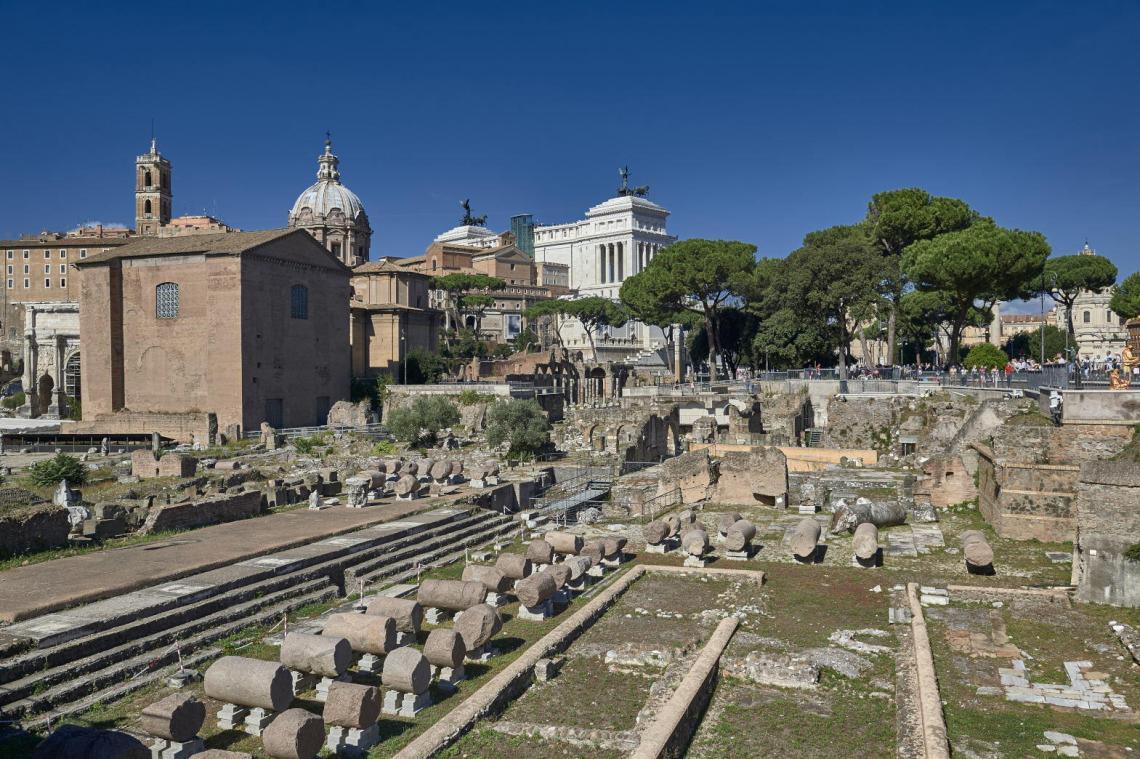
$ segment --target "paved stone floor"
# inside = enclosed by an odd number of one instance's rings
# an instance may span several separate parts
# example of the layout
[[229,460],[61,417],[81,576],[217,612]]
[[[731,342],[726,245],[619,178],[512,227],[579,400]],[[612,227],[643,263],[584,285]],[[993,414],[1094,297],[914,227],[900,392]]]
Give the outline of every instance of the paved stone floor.
[[149,586],[255,558],[274,552],[393,520],[450,502],[452,498],[380,503],[363,509],[332,508],[316,511],[303,509],[202,528],[181,533],[167,540],[43,562],[0,572],[0,622],[14,622],[63,608],[111,597]]

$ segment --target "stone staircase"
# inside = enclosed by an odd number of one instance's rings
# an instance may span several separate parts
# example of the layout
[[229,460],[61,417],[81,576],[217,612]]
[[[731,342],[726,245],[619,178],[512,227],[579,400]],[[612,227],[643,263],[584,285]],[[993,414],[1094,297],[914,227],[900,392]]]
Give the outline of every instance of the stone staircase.
[[[420,568],[462,559],[466,548],[509,538],[520,530],[519,523],[503,515],[479,509],[441,509],[247,561],[151,588],[6,627],[8,635],[26,634],[21,646],[10,646],[0,654],[0,720],[20,720],[25,728],[32,728],[126,694],[169,675],[181,656],[184,667],[199,666],[219,653],[218,642],[247,629],[276,624],[287,614],[309,605],[327,603],[358,590],[360,579],[367,586],[415,577]],[[175,597],[161,597],[156,590],[192,589]]]

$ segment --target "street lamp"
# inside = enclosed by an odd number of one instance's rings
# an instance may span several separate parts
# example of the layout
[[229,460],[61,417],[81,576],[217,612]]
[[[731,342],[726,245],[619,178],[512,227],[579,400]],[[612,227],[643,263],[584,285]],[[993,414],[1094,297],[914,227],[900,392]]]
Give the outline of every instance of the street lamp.
[[406,341],[406,337],[403,331],[401,331],[400,338],[400,351],[403,374],[403,380],[402,384],[407,385],[407,362]]

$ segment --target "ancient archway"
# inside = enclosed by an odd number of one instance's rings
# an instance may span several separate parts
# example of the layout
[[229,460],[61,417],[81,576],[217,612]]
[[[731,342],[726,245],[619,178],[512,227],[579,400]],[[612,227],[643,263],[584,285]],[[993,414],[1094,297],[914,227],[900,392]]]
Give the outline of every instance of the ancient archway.
[[55,386],[55,381],[50,375],[45,373],[39,379],[37,385],[37,416],[44,414],[53,400],[53,393]]

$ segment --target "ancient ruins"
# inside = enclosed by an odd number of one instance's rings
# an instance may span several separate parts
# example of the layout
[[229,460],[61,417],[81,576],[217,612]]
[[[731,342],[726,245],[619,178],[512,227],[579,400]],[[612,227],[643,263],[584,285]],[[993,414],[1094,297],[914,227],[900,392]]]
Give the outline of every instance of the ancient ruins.
[[[79,457],[86,481],[35,487],[14,465],[4,493],[0,598],[0,745],[29,756],[185,757],[668,756],[830,756],[837,731],[859,756],[1122,756],[1137,748],[1135,707],[1140,703],[1137,551],[1140,478],[1131,427],[1075,393],[1068,408],[1083,414],[1055,423],[1032,397],[903,381],[838,391],[817,380],[727,384],[694,392],[623,376],[622,386],[584,394],[554,384],[542,405],[554,422],[547,451],[531,462],[513,461],[485,441],[493,393],[462,396],[454,386],[403,387],[384,409],[337,408],[335,424],[301,433],[264,426],[257,436],[210,448],[144,436],[132,447],[97,444]],[[396,443],[374,419],[430,393],[456,404],[461,422],[418,448]],[[1032,725],[1012,739],[1003,722]]]

